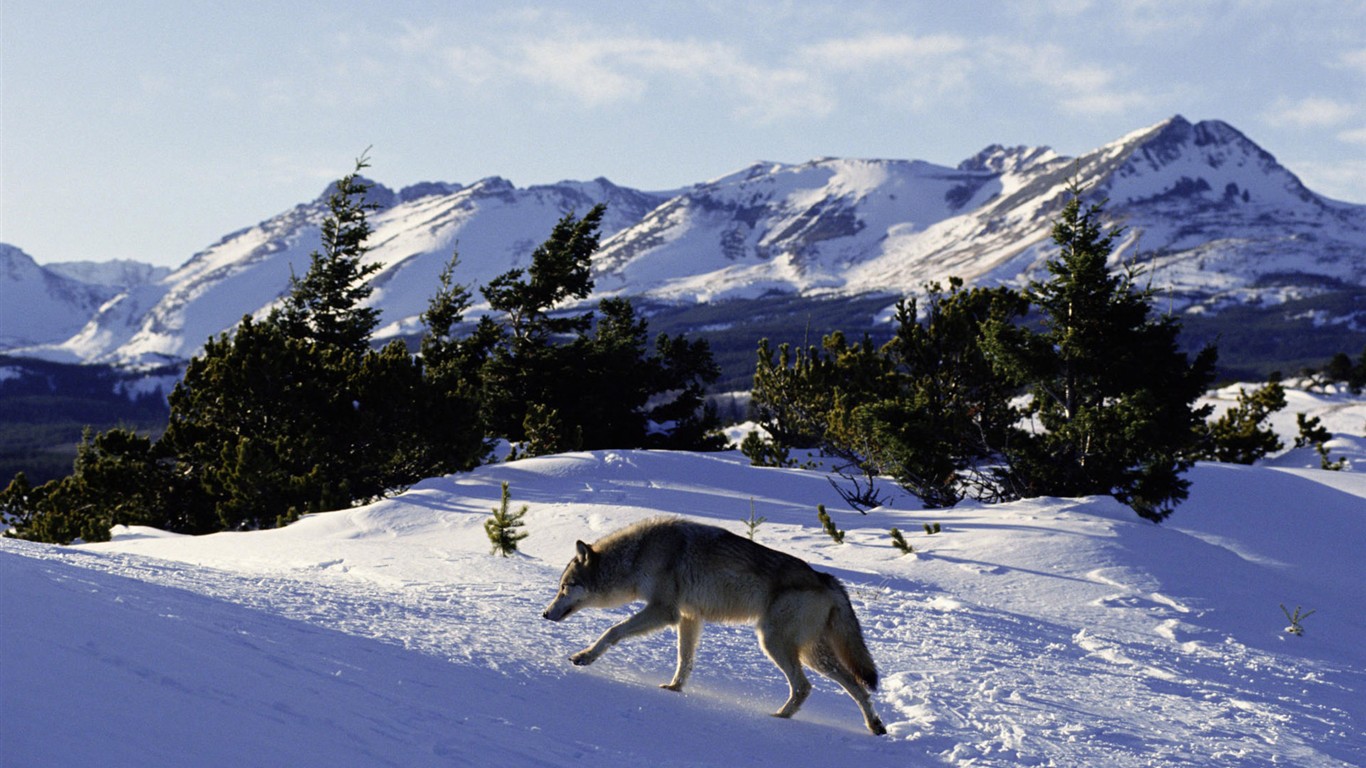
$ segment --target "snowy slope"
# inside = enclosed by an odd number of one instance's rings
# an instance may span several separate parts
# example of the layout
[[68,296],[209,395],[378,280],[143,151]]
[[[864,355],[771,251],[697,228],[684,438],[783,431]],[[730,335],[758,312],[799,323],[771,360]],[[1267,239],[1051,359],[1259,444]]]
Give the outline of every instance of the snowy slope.
[[[1201,464],[1192,471],[1193,495],[1164,526],[1145,522],[1109,498],[1044,499],[926,511],[888,485],[889,505],[863,516],[843,509],[823,472],[754,468],[735,454],[604,451],[537,458],[425,481],[400,495],[362,508],[310,516],[282,530],[185,537],[121,528],[111,543],[65,548],[1,540],[0,743],[6,765],[231,766],[858,765],[1350,766],[1366,764],[1366,589],[1359,558],[1366,541],[1366,473]],[[558,625],[539,618],[574,543],[656,514],[680,514],[742,532],[751,508],[765,518],[756,538],[837,575],[848,587],[884,681],[874,703],[892,732],[884,739],[866,734],[852,702],[823,678],[794,721],[771,719],[786,689],[747,628],[707,626],[694,679],[682,696],[655,688],[673,672],[672,633],[623,642],[588,669],[565,660],[627,611],[586,611]],[[515,504],[528,504],[527,538],[514,558],[491,557],[481,525],[507,480]],[[814,509],[825,503],[848,536],[837,546],[821,532]],[[1281,605],[1312,610],[1299,637],[1287,635]],[[902,557],[888,542],[893,524],[906,532],[917,553]],[[1342,419],[1366,418],[1366,403],[1329,402]],[[929,521],[942,523],[937,536],[919,531]]]
[[0,350],[63,341],[78,331],[103,303],[119,293],[115,288],[83,281],[58,271],[38,265],[32,257],[17,247],[0,243]]
[[907,161],[827,159],[801,165],[761,164],[691,189],[651,212],[643,221],[606,242],[595,262],[599,275],[598,290],[694,300],[757,296],[772,290],[803,293],[846,288],[847,272],[880,253],[884,241],[896,235],[923,231],[999,187],[993,175]]
[[[477,287],[513,267],[526,266],[532,249],[548,235],[557,220],[567,213],[583,214],[600,201],[610,205],[603,229],[609,234],[640,218],[665,198],[614,186],[604,179],[518,189],[504,179],[490,178],[468,187],[431,183],[419,184],[396,193],[376,183],[368,196],[380,208],[370,215],[371,235],[367,260],[382,267],[373,279],[372,304],[382,309],[381,338],[413,326],[436,288],[438,276],[457,248],[462,256],[457,280]],[[22,352],[51,358],[129,364],[149,364],[188,359],[211,337],[235,327],[244,315],[262,315],[287,292],[291,275],[307,272],[310,254],[318,248],[330,187],[319,198],[254,226],[233,233],[198,254],[159,283],[131,290],[105,305],[79,332],[59,344]]]
[[1227,124],[1217,121],[1191,123],[1178,115],[1073,159],[1040,148],[992,146],[955,168],[898,161],[821,160],[799,166],[764,164],[690,189],[606,243],[598,261],[601,289],[695,300],[785,292],[918,292],[926,282],[956,275],[971,283],[1017,283],[1037,275],[1051,248],[1051,224],[1068,197],[1068,183],[1074,176],[1093,199],[1108,199],[1106,213],[1128,229],[1114,260],[1151,262],[1153,285],[1179,298],[1182,306],[1283,299],[1342,283],[1358,286],[1366,280],[1366,206],[1338,203],[1315,196],[1269,154]]
[[[801,164],[763,163],[672,193],[648,193],[617,186],[604,179],[522,188],[496,177],[468,186],[426,182],[397,191],[375,186],[371,261],[381,266],[371,303],[382,311],[380,339],[413,332],[444,264],[457,247],[463,259],[456,280],[477,287],[510,268],[522,267],[561,215],[604,202],[609,206],[594,272],[598,293],[630,295],[681,303],[764,296],[769,293],[814,295],[909,294],[954,275],[974,284],[1018,284],[1037,275],[1051,250],[1050,231],[1074,175],[1095,198],[1108,198],[1107,214],[1128,228],[1114,261],[1140,261],[1171,308],[1208,311],[1234,304],[1273,305],[1287,299],[1360,289],[1366,282],[1366,206],[1335,202],[1313,194],[1267,152],[1226,123],[1173,117],[1073,159],[1044,148],[991,146],[953,168],[919,161],[830,158]],[[230,329],[246,314],[262,314],[287,291],[290,274],[305,271],[325,209],[325,196],[223,238],[159,282],[144,284],[87,313],[88,324],[71,319],[40,337],[63,341],[25,350],[24,355],[141,365],[189,358],[212,336]],[[738,304],[736,322],[750,316]]]

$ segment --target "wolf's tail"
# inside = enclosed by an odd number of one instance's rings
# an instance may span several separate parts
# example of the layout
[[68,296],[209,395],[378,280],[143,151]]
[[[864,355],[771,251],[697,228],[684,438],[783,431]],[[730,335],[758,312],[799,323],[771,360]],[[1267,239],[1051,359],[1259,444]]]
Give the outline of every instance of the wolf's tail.
[[835,604],[827,623],[828,640],[841,664],[856,677],[867,690],[876,691],[878,683],[878,671],[864,640],[860,624],[844,587],[835,577],[821,573],[827,587],[835,594]]

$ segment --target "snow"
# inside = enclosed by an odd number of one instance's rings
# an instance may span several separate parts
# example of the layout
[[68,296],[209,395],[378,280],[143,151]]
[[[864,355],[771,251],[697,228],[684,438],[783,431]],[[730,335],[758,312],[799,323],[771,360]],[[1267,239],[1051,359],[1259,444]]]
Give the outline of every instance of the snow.
[[[356,509],[313,515],[283,529],[186,537],[144,528],[117,528],[113,542],[67,548],[0,539],[0,762],[7,766],[329,766],[792,765],[934,766],[1101,765],[1366,765],[1366,586],[1359,557],[1366,543],[1366,474],[1277,466],[1196,465],[1190,497],[1163,526],[1145,522],[1110,498],[1040,499],[927,511],[890,483],[881,487],[889,503],[864,515],[845,509],[822,471],[750,467],[739,454],[601,451],[529,459],[423,481],[402,494]],[[628,611],[586,611],[556,625],[539,617],[575,544],[659,513],[682,515],[743,533],[751,510],[765,519],[755,537],[837,576],[847,585],[883,679],[873,702],[891,731],[885,738],[867,735],[852,701],[824,678],[793,721],[768,717],[786,696],[785,683],[746,627],[707,626],[693,679],[683,695],[657,689],[673,672],[672,633],[625,641],[591,667],[575,668],[565,659]],[[482,527],[507,480],[514,505],[528,504],[527,537],[511,559],[492,556]],[[1291,392],[1334,430],[1360,419],[1362,402]],[[815,505],[824,503],[847,538],[837,546],[820,530]],[[1289,634],[1281,607],[1308,612],[1302,637]],[[889,528],[900,527],[916,551],[903,556],[890,544]],[[1334,439],[1361,448],[1358,426]]]
[[[1142,129],[1072,160],[1042,148],[992,146],[955,168],[918,161],[826,158],[796,165],[764,161],[684,190],[646,192],[618,187],[603,179],[520,188],[496,176],[469,185],[424,183],[398,194],[377,185],[371,193],[387,205],[373,214],[368,262],[378,267],[369,304],[381,311],[380,340],[414,332],[445,264],[457,247],[462,258],[454,279],[474,289],[526,261],[562,215],[608,203],[593,271],[597,296],[627,295],[673,302],[703,302],[780,293],[812,295],[918,294],[926,283],[958,276],[971,285],[1020,285],[1037,276],[1052,252],[1050,229],[1075,173],[1082,186],[1112,200],[1106,210],[1129,234],[1113,257],[1149,267],[1153,285],[1181,311],[1203,311],[1236,304],[1270,305],[1360,283],[1366,271],[1366,206],[1330,202],[1309,192],[1267,153],[1227,124],[1211,120],[1193,124],[1178,116]],[[211,337],[234,328],[244,315],[262,316],[287,292],[290,275],[305,273],[326,210],[323,197],[227,235],[167,276],[137,273],[137,265],[107,265],[99,277],[131,284],[113,301],[115,288],[77,283],[39,267],[17,249],[0,246],[0,346],[49,359],[154,365],[191,356]],[[67,273],[95,276],[98,264],[63,265]]]
[[0,242],[0,349],[6,350],[59,341],[79,331],[82,325],[115,290],[109,287],[84,283],[39,265],[32,257],[19,248]]

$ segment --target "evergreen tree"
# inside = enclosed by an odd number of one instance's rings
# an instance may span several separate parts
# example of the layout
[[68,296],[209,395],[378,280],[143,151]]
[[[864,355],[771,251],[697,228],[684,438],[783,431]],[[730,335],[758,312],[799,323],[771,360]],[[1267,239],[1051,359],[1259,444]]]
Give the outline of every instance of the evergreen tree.
[[107,541],[110,537],[111,518],[101,510],[89,506],[89,501],[80,494],[72,492],[72,485],[63,478],[33,488],[23,472],[19,472],[0,495],[0,513],[7,528],[4,536],[33,541],[66,544],[79,540],[88,542]]
[[484,425],[481,416],[479,369],[487,354],[488,327],[465,338],[457,337],[457,329],[470,305],[471,294],[465,285],[455,283],[454,274],[459,262],[458,252],[454,254],[441,273],[437,292],[432,296],[422,318],[426,330],[421,340],[419,352],[427,394],[426,415],[420,415],[415,428],[426,436],[420,441],[431,450],[430,474],[440,474],[469,469],[483,462],[492,448],[484,436]]
[[1334,355],[1322,370],[1322,376],[1326,381],[1345,385],[1352,394],[1359,394],[1366,385],[1366,349],[1365,347],[1355,363],[1346,352],[1340,352]]
[[1001,497],[1000,475],[989,466],[1008,446],[1018,415],[1009,405],[1014,387],[996,373],[981,350],[982,327],[987,321],[1012,322],[1024,312],[1024,299],[1006,288],[962,290],[962,282],[954,277],[947,293],[938,284],[930,284],[923,321],[915,299],[897,304],[897,337],[879,349],[867,338],[851,345],[839,331],[824,338],[821,347],[793,353],[788,345],[781,345],[776,363],[766,340],[760,343],[752,401],[756,418],[781,446],[817,447],[842,461],[839,473],[854,484],[853,491],[836,487],[850,504],[861,509],[877,505],[873,477],[888,474],[930,506],[950,506],[967,493],[986,500]]
[[349,506],[353,498],[346,475],[356,457],[347,442],[355,433],[356,399],[346,389],[349,368],[359,368],[359,355],[349,351],[327,348],[286,334],[279,325],[245,317],[234,332],[209,340],[170,395],[171,417],[162,441],[177,459],[182,472],[195,479],[210,499],[222,529],[267,527],[305,512]]
[[988,324],[986,345],[999,375],[1027,383],[1031,397],[1029,411],[1040,429],[1008,449],[1012,485],[1023,495],[1067,495],[1112,494],[1148,520],[1163,520],[1187,494],[1189,482],[1180,477],[1193,460],[1199,429],[1208,410],[1194,407],[1212,377],[1215,352],[1207,347],[1192,363],[1177,345],[1178,323],[1173,317],[1153,317],[1151,293],[1136,289],[1134,270],[1111,275],[1107,263],[1122,229],[1103,227],[1103,205],[1082,203],[1082,189],[1073,181],[1070,198],[1052,229],[1059,253],[1047,262],[1049,280],[1032,282],[1027,296],[1042,315],[1041,331],[997,321]]
[[525,504],[517,511],[510,510],[510,499],[509,482],[503,481],[501,485],[501,498],[500,505],[492,509],[492,514],[485,522],[485,531],[492,545],[492,553],[507,557],[517,551],[518,543],[529,535],[527,532],[518,530],[524,526],[523,518],[528,509]]
[[1346,466],[1346,458],[1334,460],[1330,457],[1327,443],[1333,436],[1322,424],[1318,417],[1310,417],[1301,412],[1296,414],[1297,427],[1298,431],[1294,444],[1294,448],[1313,447],[1320,459],[1322,469],[1333,471],[1342,471]]
[[356,162],[354,171],[340,179],[329,196],[328,213],[321,226],[321,249],[311,252],[309,269],[303,278],[291,276],[290,290],[275,320],[290,336],[358,353],[366,350],[379,318],[379,309],[363,306],[373,290],[367,280],[381,268],[379,264],[363,264],[362,259],[369,249],[366,242],[371,232],[367,214],[380,206],[366,201],[365,196],[372,185],[360,177],[360,172],[370,164],[363,154]]
[[1284,447],[1279,438],[1266,422],[1269,417],[1286,406],[1285,392],[1278,375],[1273,375],[1267,383],[1252,392],[1240,389],[1236,404],[1207,425],[1205,442],[1199,458],[1228,463],[1249,464]]
[[451,441],[435,417],[456,417],[449,397],[436,394],[424,375],[424,367],[397,341],[378,351],[370,349],[370,337],[378,319],[377,310],[361,306],[371,291],[365,281],[375,268],[361,263],[370,229],[366,216],[375,206],[363,200],[369,186],[357,176],[367,164],[362,156],[354,172],[338,181],[322,226],[323,250],[314,252],[308,274],[291,282],[291,291],[279,309],[260,322],[246,316],[234,332],[209,341],[170,396],[171,419],[162,441],[178,463],[178,471],[198,484],[224,529],[266,527],[287,522],[303,513],[342,508],[377,497],[430,474],[472,466],[482,442],[467,429]]
[[705,398],[706,387],[719,379],[720,370],[705,339],[688,340],[682,337],[660,334],[656,337],[655,352],[652,358],[652,382],[647,401],[649,422],[660,428],[652,430],[647,446],[676,450],[705,451],[723,450],[727,442],[720,430],[720,420],[715,405]]
[[889,475],[930,507],[952,506],[965,495],[992,501],[1010,495],[1003,486],[1007,478],[997,467],[1020,431],[1015,426],[1020,414],[1010,405],[1014,383],[996,374],[982,350],[982,327],[989,322],[1006,323],[1015,321],[1026,311],[1023,298],[1005,288],[963,290],[961,281],[953,277],[947,294],[938,284],[930,284],[924,318],[919,319],[915,300],[900,303],[897,308],[897,334],[884,351],[896,374],[896,394],[852,409],[831,439],[866,453],[868,463]]
[[606,207],[598,205],[580,220],[568,214],[557,223],[548,239],[533,252],[531,265],[528,270],[513,269],[495,278],[480,290],[492,309],[501,315],[502,323],[484,325],[485,358],[480,370],[484,415],[488,432],[517,442],[525,438],[524,426],[530,406],[538,405],[567,414],[565,400],[578,395],[565,389],[582,363],[565,345],[591,326],[592,313],[551,314],[563,301],[586,298],[591,291],[590,260],[598,245],[598,229]]
[[201,533],[213,529],[212,521],[195,516],[199,508],[188,486],[178,479],[151,439],[124,428],[114,428],[101,433],[85,432],[70,475],[33,488],[21,472],[0,496],[0,511],[17,538],[66,544],[77,539],[89,542],[108,540],[112,525],[143,525],[184,533]]
[[557,311],[565,301],[586,298],[591,292],[590,262],[598,244],[598,231],[605,208],[600,204],[580,219],[565,215],[545,242],[533,252],[531,267],[501,274],[481,290],[499,319],[483,319],[467,343],[465,360],[481,360],[478,370],[487,432],[525,443],[518,455],[613,447],[719,447],[716,416],[702,405],[704,386],[720,376],[706,344],[660,335],[651,354],[647,326],[627,300],[611,298],[599,302],[597,313]]
[[826,511],[823,505],[818,505],[818,519],[822,526],[823,531],[837,544],[842,544],[845,535],[845,531],[839,529]]
[[778,450],[819,448],[825,444],[829,418],[838,388],[857,403],[879,399],[893,391],[885,380],[891,369],[877,351],[870,338],[865,337],[859,344],[851,345],[842,332],[837,331],[824,337],[821,345],[795,349],[788,343],[779,344],[776,361],[768,338],[759,341],[751,404],[754,420],[766,430]]

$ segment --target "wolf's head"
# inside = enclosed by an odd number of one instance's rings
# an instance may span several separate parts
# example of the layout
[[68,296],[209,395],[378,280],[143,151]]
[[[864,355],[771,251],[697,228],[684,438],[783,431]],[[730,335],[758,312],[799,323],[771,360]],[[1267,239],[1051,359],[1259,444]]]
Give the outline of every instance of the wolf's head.
[[566,567],[560,579],[558,592],[555,598],[542,614],[544,618],[554,621],[560,621],[589,603],[594,593],[590,586],[594,583],[596,554],[591,546],[579,540],[576,544],[576,554]]

